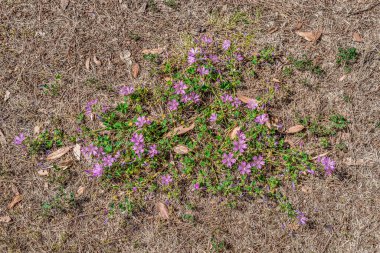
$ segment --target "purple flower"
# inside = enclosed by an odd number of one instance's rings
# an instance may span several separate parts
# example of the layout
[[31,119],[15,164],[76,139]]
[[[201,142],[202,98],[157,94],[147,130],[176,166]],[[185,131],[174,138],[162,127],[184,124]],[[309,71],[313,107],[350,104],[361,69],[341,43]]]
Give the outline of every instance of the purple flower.
[[234,147],[233,149],[236,153],[238,150],[241,154],[242,153],[247,149],[246,138],[245,134],[241,131],[240,130],[237,134],[238,140],[233,142]]
[[130,86],[124,86],[120,88],[119,94],[125,96],[127,96],[133,93],[134,92],[134,88]]
[[241,102],[238,98],[234,98],[233,102],[231,103],[234,107],[238,108],[241,104]]
[[224,103],[228,102],[232,102],[233,101],[233,97],[231,95],[227,94],[223,94],[221,97],[221,98]]
[[194,56],[195,58],[196,54],[200,53],[200,50],[197,48],[191,48],[188,53],[189,56]]
[[198,72],[201,76],[209,74],[209,70],[203,66],[202,67],[198,67],[197,72],[198,70]]
[[226,165],[227,167],[231,168],[232,166],[236,161],[236,159],[234,158],[232,153],[226,154],[225,152],[222,157],[223,158],[222,163]]
[[318,158],[318,161],[324,166],[325,174],[330,177],[335,169],[335,161],[334,161],[330,158],[326,156]]
[[201,101],[200,96],[200,95],[195,92],[191,92],[189,95],[191,100],[195,103],[199,103]]
[[94,145],[92,143],[86,147],[83,147],[82,150],[83,155],[86,157],[96,156],[98,153],[98,147]]
[[203,42],[207,44],[211,44],[213,42],[212,38],[205,36],[203,36],[202,39]]
[[313,175],[315,175],[315,171],[310,169],[305,170],[310,174]]
[[219,61],[219,59],[217,55],[209,55],[208,58],[214,63],[218,63]]
[[161,177],[161,181],[162,185],[169,185],[173,180],[171,176],[172,175],[165,175]]
[[140,158],[142,153],[144,152],[144,138],[142,134],[138,134],[136,133],[132,135],[131,142],[135,143],[133,144],[135,145],[131,148],[135,151],[136,155]]
[[149,149],[148,154],[149,152],[149,157],[153,158],[153,157],[159,153],[157,149],[157,145],[155,144],[154,144],[150,146]]
[[242,161],[238,167],[239,172],[243,175],[245,174],[249,175],[251,172],[251,164],[248,163],[244,161],[243,162]]
[[137,187],[133,187],[132,190],[134,192],[138,191],[137,190]]
[[260,115],[255,118],[255,122],[262,125],[269,121],[269,119],[268,114],[264,114]]
[[134,123],[140,128],[142,128],[145,124],[149,124],[152,122],[149,120],[147,120],[145,116],[142,116],[138,117],[136,122]]
[[188,94],[184,94],[183,96],[182,94],[181,101],[181,102],[186,103],[192,100],[190,95]]
[[242,61],[244,59],[242,55],[238,53],[234,55],[236,56],[235,57],[237,61]]
[[217,115],[218,114],[215,113],[211,114],[211,115],[209,119],[210,122],[215,122],[217,119]]
[[298,221],[300,225],[306,225],[306,224],[308,220],[308,219],[303,212],[302,212],[298,210],[296,210],[297,216]]
[[135,133],[132,135],[131,142],[133,142],[135,144],[139,144],[144,143],[144,138],[142,134]]
[[94,157],[98,158],[105,155],[104,148],[103,147],[99,147],[97,152],[95,156],[94,154]]
[[222,47],[224,51],[225,49],[225,51],[228,50],[230,48],[231,42],[230,40],[224,40]]
[[233,142],[234,147],[233,149],[235,152],[239,151],[237,152],[243,153],[247,148],[247,143],[246,145],[245,141],[241,140],[238,140]]
[[175,94],[181,95],[182,94],[186,94],[186,91],[185,91],[188,87],[184,83],[183,81],[179,81],[175,83],[173,87],[174,87],[175,91]]
[[91,172],[92,176],[97,177],[98,177],[102,176],[104,169],[102,165],[100,164],[95,164],[95,165],[92,171]]
[[102,113],[106,113],[110,108],[110,106],[106,105],[102,105]]
[[169,110],[174,111],[178,109],[179,104],[177,100],[173,99],[174,100],[169,101],[167,105],[168,105]]
[[188,53],[188,62],[190,65],[196,62],[197,61],[196,56],[199,52],[200,54],[200,50],[197,48],[191,48]]
[[274,86],[275,91],[278,91],[280,87],[280,86],[277,82]]
[[243,131],[238,131],[237,134],[237,136],[240,141],[244,141],[245,143],[246,139],[246,136]]
[[250,99],[247,104],[246,107],[251,110],[253,110],[257,108],[258,106],[258,104],[256,100],[254,99]]
[[14,143],[16,145],[21,145],[26,138],[24,134],[22,133],[21,133],[17,136],[15,136],[13,144]]
[[85,113],[87,116],[91,116],[92,114],[92,106],[98,103],[98,100],[96,99],[94,100],[92,100],[87,103],[85,109]]
[[144,149],[144,143],[139,143],[141,144],[134,144],[134,146],[132,147],[138,157],[141,158],[142,153],[143,155]]
[[190,65],[196,62],[196,57],[194,56],[190,56],[189,54],[188,59],[188,64]]
[[252,165],[253,166],[259,169],[261,169],[265,164],[265,162],[262,155],[258,156],[254,156],[253,158],[253,162],[251,163]]
[[199,190],[200,188],[200,184],[199,183],[195,183],[193,186],[194,190]]
[[109,166],[109,167],[113,165],[113,164],[116,160],[116,158],[111,155],[106,155],[108,156],[103,157],[102,162],[103,160],[103,165],[105,166]]

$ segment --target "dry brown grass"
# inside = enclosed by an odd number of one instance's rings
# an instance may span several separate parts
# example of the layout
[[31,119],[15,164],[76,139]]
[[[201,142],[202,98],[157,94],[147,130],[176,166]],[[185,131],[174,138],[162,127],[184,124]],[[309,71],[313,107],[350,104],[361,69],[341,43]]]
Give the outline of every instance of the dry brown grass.
[[[64,12],[57,1],[2,1],[0,3],[0,90],[1,98],[8,89],[12,95],[7,102],[0,101],[0,126],[10,144],[15,135],[21,131],[32,133],[35,124],[43,124],[49,128],[61,127],[70,132],[75,131],[73,122],[87,100],[95,97],[106,98],[112,95],[112,88],[124,82],[146,85],[155,83],[149,75],[150,66],[141,58],[140,49],[166,46],[169,55],[183,34],[192,34],[204,29],[223,35],[226,29],[250,30],[256,33],[255,43],[259,46],[274,45],[279,52],[297,55],[307,54],[320,61],[327,73],[322,78],[300,73],[288,82],[292,97],[275,106],[272,113],[282,118],[287,126],[294,124],[296,115],[326,116],[338,112],[351,120],[348,131],[337,137],[348,145],[348,152],[332,152],[339,165],[337,176],[326,180],[315,178],[303,183],[311,188],[311,193],[289,192],[291,200],[312,218],[310,226],[291,231],[280,226],[287,221],[272,203],[257,201],[250,203],[243,202],[233,209],[226,207],[215,198],[188,199],[198,207],[191,211],[197,220],[192,224],[179,218],[186,210],[177,203],[173,203],[172,218],[167,224],[157,219],[154,210],[150,209],[131,218],[119,215],[105,223],[103,212],[109,201],[117,193],[101,186],[99,182],[88,179],[79,164],[69,169],[62,184],[66,192],[75,192],[81,184],[87,187],[77,207],[55,212],[53,216],[43,215],[41,204],[55,196],[59,190],[54,181],[44,188],[47,179],[36,174],[36,161],[29,159],[11,144],[0,149],[0,215],[10,215],[12,222],[0,224],[0,252],[212,252],[212,241],[225,242],[224,251],[237,252],[380,252],[380,203],[379,199],[380,153],[380,128],[375,126],[380,123],[380,42],[380,6],[355,14],[372,6],[366,1],[245,1],[234,5],[216,1],[181,1],[175,10],[160,1],[72,1]],[[333,63],[339,46],[355,46],[360,53],[360,60],[343,81],[338,81],[344,72]],[[322,41],[315,45],[308,43],[294,33],[292,29],[299,20],[303,22],[303,30],[323,29]],[[56,73],[62,74],[64,88],[58,97],[44,96],[38,86],[52,80]],[[142,65],[142,73],[137,80],[131,78],[129,70],[119,58],[119,53],[127,49],[131,51],[133,59]],[[237,10],[247,14],[255,22],[226,28],[226,19]],[[17,187],[24,199],[10,211],[5,207],[13,198],[12,185]],[[92,64],[90,72],[85,69],[85,60],[95,55],[103,62],[99,68]],[[354,31],[360,32],[365,43],[353,43],[351,35]],[[218,14],[218,19],[210,26],[210,18]],[[251,82],[249,91],[254,93],[257,87]],[[358,162],[353,165],[347,164],[348,157]],[[304,78],[309,80],[310,86],[301,85]],[[271,27],[277,27],[279,31],[269,34]],[[350,96],[350,102],[343,101],[342,96]],[[138,42],[131,39],[137,35],[142,36]],[[97,81],[93,83],[88,82],[89,78]],[[280,70],[272,76],[280,76]]]

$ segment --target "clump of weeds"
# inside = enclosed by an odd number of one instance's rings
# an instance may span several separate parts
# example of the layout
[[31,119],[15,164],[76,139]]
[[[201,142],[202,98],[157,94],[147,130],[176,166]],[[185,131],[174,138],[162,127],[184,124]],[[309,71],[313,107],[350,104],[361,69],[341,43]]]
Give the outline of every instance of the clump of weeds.
[[356,48],[352,47],[348,48],[340,48],[338,49],[338,53],[336,59],[337,64],[344,67],[345,72],[349,73],[352,69],[352,65],[357,61],[359,55],[358,54]]
[[[269,47],[256,51],[252,50],[241,50],[246,47],[241,39],[226,39],[203,36],[194,40],[183,56],[174,61],[166,60],[160,70],[164,80],[152,90],[144,87],[124,86],[119,87],[116,101],[110,99],[109,103],[100,103],[96,97],[87,103],[77,119],[79,131],[75,136],[65,136],[67,145],[80,144],[83,161],[89,169],[84,172],[102,182],[107,186],[122,190],[126,195],[117,202],[112,202],[109,208],[110,213],[120,212],[130,214],[135,210],[144,206],[146,200],[157,194],[163,194],[169,200],[179,201],[183,194],[206,195],[217,195],[229,199],[229,203],[236,203],[234,198],[269,198],[277,201],[282,210],[291,217],[297,218],[301,224],[306,224],[307,217],[291,204],[284,191],[285,187],[299,184],[305,177],[317,175],[330,176],[335,168],[335,162],[328,157],[321,157],[317,163],[306,153],[299,149],[289,147],[285,141],[285,134],[278,128],[272,125],[268,111],[271,101],[275,96],[275,89],[269,89],[256,97],[249,97],[239,92],[247,72],[260,71],[263,66],[274,64],[276,56],[273,48]],[[59,148],[62,144],[59,135],[44,133],[36,138],[29,137],[21,134],[15,138],[15,144],[29,147],[31,153],[41,155],[40,150]],[[337,115],[331,118],[332,126],[327,131],[344,128],[348,121]],[[299,68],[315,71],[315,66],[308,61],[295,63]],[[186,214],[181,219],[194,222],[194,216]],[[224,247],[222,243],[218,242],[214,244],[216,252]],[[102,127],[94,128],[93,121],[99,121]],[[153,56],[146,56],[148,60],[156,60]],[[325,131],[317,127],[314,131]],[[245,18],[240,15],[236,19]]]

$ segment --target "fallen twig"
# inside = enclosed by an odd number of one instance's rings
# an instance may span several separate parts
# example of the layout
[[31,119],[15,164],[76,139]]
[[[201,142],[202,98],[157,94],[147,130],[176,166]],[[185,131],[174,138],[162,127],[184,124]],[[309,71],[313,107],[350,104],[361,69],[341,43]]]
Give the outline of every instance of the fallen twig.
[[356,12],[350,13],[347,15],[347,17],[363,13],[364,12],[371,10],[377,6],[380,5],[380,2],[373,4],[366,8],[367,9],[360,10]]

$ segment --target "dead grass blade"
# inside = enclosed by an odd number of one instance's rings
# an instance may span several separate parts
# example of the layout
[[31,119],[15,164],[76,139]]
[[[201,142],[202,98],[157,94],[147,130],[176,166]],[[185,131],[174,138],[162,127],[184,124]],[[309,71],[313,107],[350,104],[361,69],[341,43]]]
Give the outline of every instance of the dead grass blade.
[[11,209],[18,203],[23,199],[22,196],[23,195],[15,195],[15,197],[13,199],[7,206],[8,209]]
[[101,64],[101,61],[97,58],[98,57],[94,55],[93,58],[94,63],[98,66],[102,65]]
[[185,146],[180,144],[180,145],[175,146],[173,149],[175,153],[180,154],[186,154],[190,152],[189,148],[188,148]]
[[322,33],[321,31],[309,32],[296,31],[296,34],[302,37],[308,41],[313,42],[315,42],[321,37]]
[[89,72],[90,68],[90,60],[89,56],[86,60],[85,65],[86,70],[88,70]]
[[288,134],[292,134],[297,133],[303,130],[304,129],[306,128],[302,125],[296,125],[294,126],[293,126],[286,130],[287,135]]
[[297,222],[293,222],[289,224],[288,223],[288,227],[287,225],[288,229],[289,229],[293,231],[295,231],[299,229],[300,227],[300,226]]
[[0,128],[0,143],[4,148],[6,146],[7,142],[5,136]]
[[84,186],[80,186],[77,191],[76,194],[77,197],[83,195],[84,191],[85,191],[85,187]]
[[132,67],[132,76],[135,78],[137,78],[140,71],[140,67],[138,63],[134,63]]
[[38,175],[43,176],[48,176],[49,175],[49,171],[46,169],[40,169],[42,170],[38,170],[37,173]]
[[174,80],[170,77],[166,76],[165,78],[164,76],[164,80],[168,82]]
[[278,27],[272,27],[268,32],[269,34],[273,34],[274,32],[278,31]]
[[61,157],[71,150],[72,146],[66,146],[68,147],[64,147],[59,149],[52,153],[47,156],[46,160],[53,160],[57,159]]
[[244,103],[249,103],[251,101],[255,101],[257,103],[259,102],[255,99],[245,96],[241,94],[237,94],[237,98]]
[[146,49],[142,50],[142,54],[161,54],[164,50],[164,48],[156,48],[154,49]]
[[5,216],[1,216],[0,218],[0,222],[5,223],[9,223],[11,221],[11,217],[7,215]]
[[33,134],[36,135],[38,135],[40,132],[41,126],[40,125],[36,125],[33,130]]
[[190,131],[195,128],[195,123],[193,123],[188,127],[180,126],[175,128],[164,136],[167,137],[171,137],[177,135],[181,135],[186,133]]
[[129,50],[125,50],[121,52],[120,53],[119,55],[121,60],[125,63],[126,63],[127,66],[131,66],[132,65],[131,52]]
[[231,131],[229,135],[231,140],[235,139],[237,137],[237,133],[239,132],[241,128],[238,126],[236,127]]
[[329,152],[325,152],[327,153],[324,153],[314,157],[311,158],[314,160],[315,160],[321,157],[323,157],[329,154]]
[[10,92],[7,90],[6,90],[4,98],[4,102],[6,102],[10,97]]
[[73,153],[75,158],[76,158],[76,160],[80,161],[81,159],[81,146],[78,144],[76,144],[73,149]]
[[61,170],[65,170],[73,165],[73,160],[71,159],[67,159],[69,160],[66,160],[62,162],[61,162],[57,165]]
[[354,32],[352,36],[353,36],[353,41],[356,42],[363,42],[363,38],[362,37],[358,32]]
[[169,212],[167,207],[164,203],[160,202],[156,204],[156,206],[160,216],[164,219],[168,220],[169,218]]

